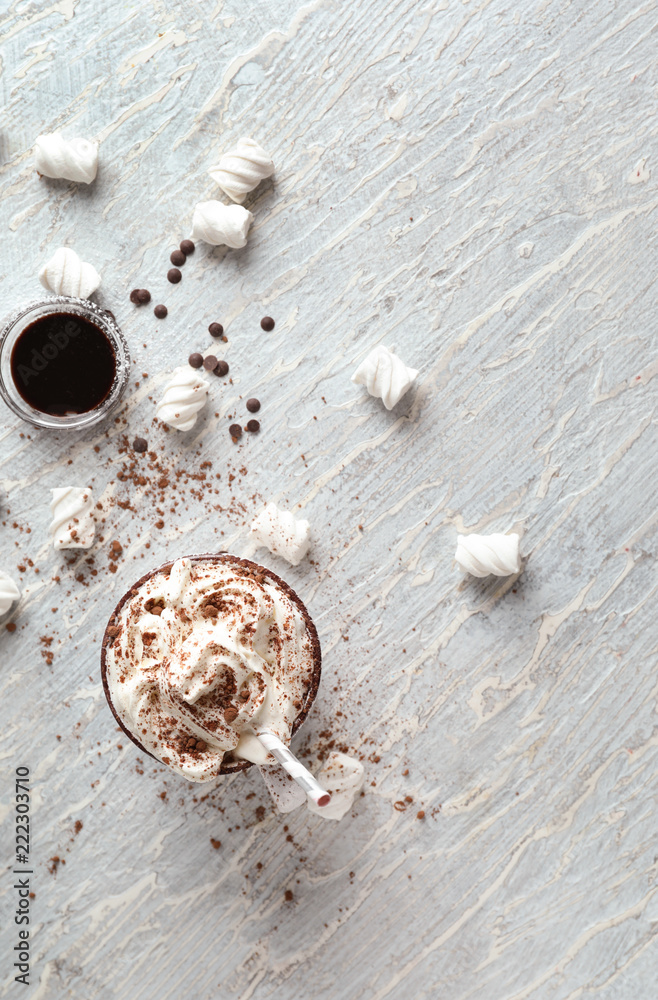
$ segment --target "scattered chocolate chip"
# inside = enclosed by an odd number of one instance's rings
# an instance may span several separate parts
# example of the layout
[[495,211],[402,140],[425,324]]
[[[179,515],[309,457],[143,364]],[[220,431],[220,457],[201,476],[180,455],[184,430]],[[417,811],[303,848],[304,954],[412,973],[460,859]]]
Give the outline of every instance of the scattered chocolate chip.
[[162,613],[164,609],[162,606],[158,605],[154,605],[150,610],[151,613],[159,617]]
[[256,398],[249,398],[246,403],[247,410],[252,413],[258,412],[261,406],[260,401]]
[[121,544],[118,540],[114,540],[111,544],[111,551],[112,553],[111,558],[117,558],[123,553],[123,548]]
[[169,282],[174,284],[180,282],[182,277],[181,271],[178,268],[174,267],[169,269],[167,273],[167,278]]
[[424,810],[419,810],[416,815],[417,820],[422,820],[425,818],[425,814]]
[[186,255],[179,249],[173,251],[170,255],[170,259],[171,263],[178,267],[183,266],[186,260]]
[[108,625],[106,629],[106,634],[110,637],[116,637],[119,633],[120,629],[119,626],[113,625]]
[[211,837],[210,842],[213,848],[217,850],[221,847],[221,841]]
[[155,316],[160,319],[165,318],[168,313],[167,307],[163,304],[155,305],[154,312]]
[[207,371],[211,372],[214,371],[218,364],[218,359],[213,355],[209,355],[202,359],[203,368]]
[[139,304],[139,295],[140,289],[133,289],[130,293],[129,297],[131,302],[135,304]]
[[139,437],[135,437],[133,444],[133,450],[139,453],[143,453],[147,451],[148,447],[148,443],[146,439]]
[[148,303],[151,298],[150,292],[146,289],[134,289],[130,294],[130,300],[134,303],[139,305]]
[[223,376],[227,375],[229,371],[229,367],[227,362],[223,360],[219,360],[214,370],[215,374],[219,376]]
[[223,327],[220,323],[214,322],[209,325],[208,329],[212,337],[218,338],[222,336],[224,331]]
[[254,419],[251,419],[247,422],[246,427],[247,431],[255,433],[260,430],[260,424],[258,420]]
[[229,432],[231,435],[236,440],[242,436],[242,427],[238,424],[232,424],[229,428]]
[[16,624],[12,622],[8,623],[7,623],[5,627],[8,632],[12,633],[16,631]]
[[284,895],[285,899],[288,903],[289,902],[293,901],[294,897],[293,891],[289,889],[286,889]]
[[196,743],[196,750],[199,751],[204,751],[207,749],[207,745],[204,741],[200,740],[199,739]]
[[193,353],[188,357],[188,362],[191,367],[196,369],[200,368],[204,365],[204,361],[203,356],[199,353]]
[[269,332],[274,329],[275,323],[274,318],[267,316],[261,319],[260,323],[261,327],[264,331]]
[[228,706],[224,711],[224,718],[227,723],[233,722],[237,717],[238,713],[238,709],[233,706]]
[[250,696],[250,694],[248,690],[243,690],[240,694],[239,696],[241,700],[245,701],[249,700]]
[[195,245],[193,241],[189,239],[184,239],[180,244],[180,250],[187,256],[193,253],[195,249]]

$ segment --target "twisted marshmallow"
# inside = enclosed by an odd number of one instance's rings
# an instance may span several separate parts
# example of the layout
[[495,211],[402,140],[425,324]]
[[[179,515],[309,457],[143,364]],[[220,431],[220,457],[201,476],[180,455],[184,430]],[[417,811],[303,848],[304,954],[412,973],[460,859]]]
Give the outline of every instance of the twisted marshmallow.
[[162,400],[157,404],[156,414],[162,421],[172,428],[182,431],[190,430],[196,422],[198,412],[203,408],[210,384],[187,366],[180,366],[175,368],[171,379],[167,385]]
[[274,503],[270,501],[253,522],[250,529],[251,536],[261,545],[265,546],[275,555],[281,556],[293,565],[297,565],[305,556],[310,546],[310,523],[306,520],[296,519],[292,513],[279,509]]
[[0,571],[0,617],[4,616],[10,609],[13,603],[20,599],[21,593],[18,587],[11,577],[3,571]]
[[55,253],[43,266],[39,273],[39,280],[44,287],[58,295],[88,298],[99,286],[101,282],[101,277],[93,266],[82,261],[75,251],[69,248],[61,247]]
[[389,410],[393,408],[408,390],[418,375],[418,371],[408,367],[390,350],[382,345],[374,348],[353,374],[351,380],[357,384],[365,385],[370,395],[381,398],[385,406]]
[[35,163],[37,171],[41,174],[51,178],[60,178],[90,184],[95,178],[97,173],[98,157],[98,144],[85,139],[66,140],[59,132],[46,135],[42,135],[37,138],[35,144]]
[[337,752],[331,752],[317,775],[317,779],[331,796],[331,802],[326,806],[321,807],[307,799],[307,806],[310,811],[325,818],[339,820],[344,816],[351,807],[356,796],[364,784],[365,775],[363,763],[343,753]]
[[519,549],[519,536],[515,534],[506,535],[501,533],[496,533],[489,535],[471,534],[467,536],[458,535],[458,541],[455,558],[461,568],[472,575],[480,578],[489,575],[502,577],[516,574],[521,568]]
[[238,142],[237,147],[222,156],[217,167],[212,168],[207,172],[219,186],[233,201],[241,203],[247,194],[252,190],[264,179],[272,175],[274,171],[274,163],[262,147],[250,138],[241,138]]
[[53,519],[50,526],[50,532],[54,536],[53,543],[56,550],[64,549],[89,548],[93,543],[95,531],[95,524],[93,516],[92,488],[67,487],[51,489],[52,499],[50,505]]
[[253,214],[238,204],[228,206],[218,201],[208,201],[197,204],[193,214],[192,233],[192,240],[201,240],[212,245],[226,245],[235,249],[243,248],[246,244],[248,231],[253,220]]

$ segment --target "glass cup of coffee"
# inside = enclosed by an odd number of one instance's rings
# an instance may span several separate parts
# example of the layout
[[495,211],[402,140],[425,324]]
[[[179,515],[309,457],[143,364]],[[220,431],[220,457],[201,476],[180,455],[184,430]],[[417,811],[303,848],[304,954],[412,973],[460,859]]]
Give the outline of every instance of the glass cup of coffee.
[[112,313],[85,299],[62,296],[54,296],[33,302],[16,310],[7,320],[0,331],[0,396],[17,415],[36,426],[54,429],[80,429],[93,424],[104,418],[119,402],[129,378],[130,358],[127,343]]

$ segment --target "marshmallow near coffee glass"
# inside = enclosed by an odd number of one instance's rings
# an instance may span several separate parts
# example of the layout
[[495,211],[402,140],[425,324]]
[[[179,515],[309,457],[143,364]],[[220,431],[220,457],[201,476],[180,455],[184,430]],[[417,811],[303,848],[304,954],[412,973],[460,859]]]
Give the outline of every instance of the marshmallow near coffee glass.
[[307,610],[297,594],[278,575],[256,563],[225,553],[184,556],[145,575],[123,596],[111,616],[102,642],[101,667],[104,690],[110,707],[120,727],[139,748],[190,781],[201,782],[249,768],[253,764],[269,764],[272,760],[257,734],[267,729],[287,745],[304,721],[317,693],[321,670],[321,654],[318,634]]
[[94,424],[109,414],[120,400],[129,379],[130,359],[127,343],[112,313],[87,299],[57,295],[33,302],[14,311],[0,330],[0,395],[8,406],[21,418],[37,426],[54,429],[78,429]]

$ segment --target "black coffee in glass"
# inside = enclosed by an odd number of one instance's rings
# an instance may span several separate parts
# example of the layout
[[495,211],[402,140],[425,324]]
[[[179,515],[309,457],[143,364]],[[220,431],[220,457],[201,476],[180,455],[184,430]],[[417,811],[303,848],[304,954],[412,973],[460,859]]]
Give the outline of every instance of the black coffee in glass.
[[10,367],[13,381],[22,398],[32,407],[41,412],[57,416],[85,413],[100,406],[110,392],[116,376],[117,368],[116,355],[112,344],[101,328],[79,315],[57,312],[37,319],[25,328],[18,337],[11,352]]

